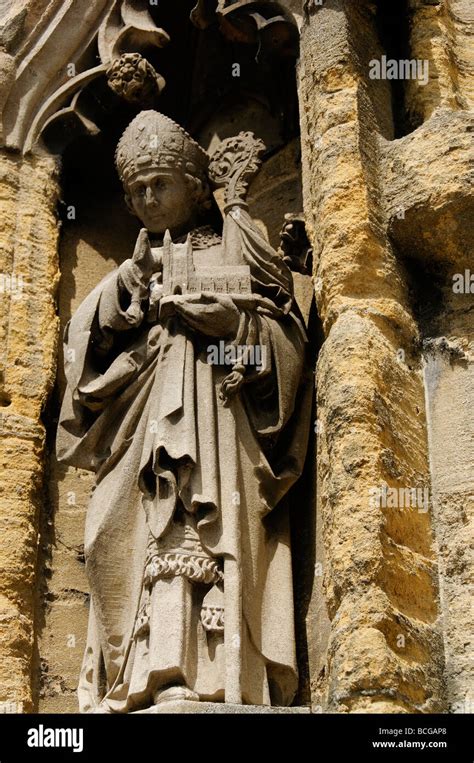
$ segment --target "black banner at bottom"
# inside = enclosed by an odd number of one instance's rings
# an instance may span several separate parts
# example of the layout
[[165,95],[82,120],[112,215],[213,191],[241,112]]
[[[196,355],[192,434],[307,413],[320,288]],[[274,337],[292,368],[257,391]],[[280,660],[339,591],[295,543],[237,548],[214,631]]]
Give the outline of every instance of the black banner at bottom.
[[444,760],[473,763],[472,715],[407,715],[245,714],[168,714],[156,715],[147,714],[129,715],[28,715],[0,714],[0,763],[16,763],[20,761],[119,761],[142,756],[155,759],[165,755],[191,753],[200,756],[225,757],[228,751],[233,756],[241,750],[247,755],[257,753],[257,744],[266,756],[277,743],[282,754],[290,748],[292,758],[309,754],[316,760],[330,756],[357,755],[382,760],[410,755],[421,761]]

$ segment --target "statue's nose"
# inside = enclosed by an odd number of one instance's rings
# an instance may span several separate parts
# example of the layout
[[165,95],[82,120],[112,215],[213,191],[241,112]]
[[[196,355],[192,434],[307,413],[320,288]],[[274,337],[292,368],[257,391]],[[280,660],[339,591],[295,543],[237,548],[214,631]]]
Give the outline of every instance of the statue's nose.
[[146,202],[147,204],[156,203],[157,200],[156,200],[155,196],[151,187],[147,187],[146,190]]

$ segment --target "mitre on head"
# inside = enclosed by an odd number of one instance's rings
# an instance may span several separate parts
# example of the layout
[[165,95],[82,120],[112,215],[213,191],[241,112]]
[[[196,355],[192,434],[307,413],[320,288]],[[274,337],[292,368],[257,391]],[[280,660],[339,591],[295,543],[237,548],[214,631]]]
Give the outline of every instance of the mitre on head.
[[194,176],[205,177],[210,159],[207,153],[201,147],[182,127],[166,116],[154,110],[141,111],[127,127],[119,142],[116,153],[116,166],[122,182],[126,185],[131,182],[137,173],[146,169],[179,169]]

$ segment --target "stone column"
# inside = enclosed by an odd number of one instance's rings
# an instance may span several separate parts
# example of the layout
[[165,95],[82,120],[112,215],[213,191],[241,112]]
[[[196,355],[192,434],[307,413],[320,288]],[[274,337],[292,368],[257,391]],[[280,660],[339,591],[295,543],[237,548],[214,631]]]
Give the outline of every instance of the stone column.
[[418,331],[409,306],[407,276],[391,245],[384,206],[381,167],[382,146],[393,138],[389,83],[369,80],[369,59],[381,56],[371,3],[324,0],[324,4],[307,3],[309,12],[302,30],[300,84],[305,208],[315,252],[314,280],[317,302],[326,337],[317,366],[318,435],[317,462],[318,512],[322,521],[323,561],[323,594],[330,621],[325,664],[313,680],[313,702],[329,712],[440,712],[443,708],[443,651],[439,625],[438,576],[430,513],[427,506],[391,507],[377,506],[370,496],[384,485],[397,491],[416,488],[429,493],[430,483],[421,357],[416,350]]
[[23,159],[4,151],[0,156],[0,279],[1,329],[0,442],[1,490],[0,633],[0,701],[8,703],[11,711],[32,711],[32,676],[34,668],[35,597],[38,591],[36,571],[40,510],[44,511],[43,488],[43,459],[45,431],[41,416],[55,377],[58,325],[55,308],[55,295],[58,279],[56,203],[58,198],[57,169],[54,159]]

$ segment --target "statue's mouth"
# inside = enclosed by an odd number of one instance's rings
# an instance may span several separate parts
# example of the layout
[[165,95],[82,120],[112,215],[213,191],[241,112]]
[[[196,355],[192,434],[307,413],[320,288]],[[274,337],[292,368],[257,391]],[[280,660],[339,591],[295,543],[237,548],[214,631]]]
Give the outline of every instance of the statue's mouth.
[[151,207],[153,208],[148,207],[147,210],[147,215],[152,219],[160,218],[163,217],[163,213],[159,207]]

